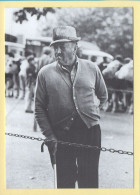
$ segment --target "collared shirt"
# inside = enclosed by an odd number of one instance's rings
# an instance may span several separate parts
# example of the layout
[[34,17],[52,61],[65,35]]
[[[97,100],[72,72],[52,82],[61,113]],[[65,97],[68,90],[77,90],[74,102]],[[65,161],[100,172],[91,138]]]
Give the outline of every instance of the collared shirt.
[[62,65],[59,64],[60,67],[65,71],[70,74],[71,82],[73,83],[76,75],[78,63],[77,58],[76,59],[76,60],[72,66],[70,68],[67,64],[66,66]]

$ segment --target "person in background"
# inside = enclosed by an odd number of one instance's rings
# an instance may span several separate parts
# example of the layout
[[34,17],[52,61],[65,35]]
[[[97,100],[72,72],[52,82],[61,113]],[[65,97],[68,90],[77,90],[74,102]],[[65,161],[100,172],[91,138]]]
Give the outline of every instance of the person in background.
[[36,80],[37,73],[35,65],[34,57],[33,55],[29,57],[28,56],[28,61],[29,65],[26,69],[26,91],[25,106],[25,112],[28,113],[33,113],[32,107],[32,103],[34,95],[34,91]]
[[103,60],[98,66],[101,72],[107,67],[108,63],[108,58],[107,57],[103,57]]
[[30,59],[30,56],[33,56],[33,52],[30,50],[25,50],[25,58],[22,60],[19,73],[19,78],[20,88],[20,92],[19,99],[24,99],[25,97],[25,96],[26,90],[25,92],[26,84],[26,70],[29,65],[28,60],[29,57]]
[[53,41],[51,45],[54,49],[56,61],[53,63],[43,67],[39,72],[37,81],[35,99],[35,116],[38,123],[44,136],[53,142],[45,142],[50,152],[50,156],[56,160],[57,174],[57,188],[75,188],[75,182],[78,181],[78,188],[98,188],[98,170],[100,150],[94,149],[87,149],[57,144],[57,140],[99,147],[101,147],[100,113],[100,109],[107,100],[108,96],[106,87],[101,73],[98,67],[92,62],[88,60],[84,60],[77,57],[77,43],[80,39],[76,34],[75,28],[68,26],[54,27],[53,34]]
[[11,64],[8,65],[8,71],[7,68],[7,64],[13,60],[14,58],[14,54],[12,52],[8,52],[10,53],[5,54],[5,96],[9,97],[13,97],[13,75],[10,70],[11,66]]
[[43,50],[43,55],[40,57],[38,66],[37,71],[38,71],[43,67],[48,64],[52,63],[54,61],[52,49],[49,47],[44,47]]

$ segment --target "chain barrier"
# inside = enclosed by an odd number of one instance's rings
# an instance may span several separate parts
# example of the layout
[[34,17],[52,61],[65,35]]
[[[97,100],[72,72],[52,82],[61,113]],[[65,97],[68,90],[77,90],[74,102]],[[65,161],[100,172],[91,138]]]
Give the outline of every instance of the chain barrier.
[[[60,141],[51,140],[40,138],[29,136],[18,134],[9,133],[5,133],[5,135],[17,137],[27,139],[41,141],[43,141],[44,144],[48,142],[52,142],[57,143],[62,145],[66,145],[68,146],[80,148],[93,149],[97,149],[102,151],[103,152],[109,151],[108,152],[121,154],[134,155],[134,153],[129,151],[117,150],[110,148],[112,149],[108,149],[104,147],[101,147],[101,148],[97,146],[87,145],[80,144],[68,142]],[[42,150],[43,152],[43,147]]]

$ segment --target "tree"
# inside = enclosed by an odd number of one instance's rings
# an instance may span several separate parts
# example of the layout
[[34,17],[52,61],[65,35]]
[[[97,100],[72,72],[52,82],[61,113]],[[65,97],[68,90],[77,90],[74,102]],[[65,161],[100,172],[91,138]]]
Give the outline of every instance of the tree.
[[[40,19],[43,15],[46,20],[44,20],[44,25],[41,24],[41,35],[46,36],[52,36],[52,28],[58,25],[70,25],[75,27],[77,31],[78,36],[80,36],[83,40],[91,42],[96,42],[99,47],[104,51],[108,52],[114,56],[120,53],[124,57],[129,57],[133,58],[133,27],[132,8],[126,7],[110,7],[112,8],[106,7],[102,8],[92,7],[85,8],[29,8],[23,8],[19,10],[14,13],[15,21],[21,23],[28,20],[28,15],[35,16],[37,20],[41,21]],[[49,13],[54,13],[53,15],[54,19],[56,17],[57,21],[51,19],[47,17]]]
[[14,13],[14,18],[15,22],[19,22],[21,25],[23,22],[24,21],[28,21],[28,14],[32,16],[36,16],[36,18],[38,21],[41,17],[42,16],[46,17],[49,12],[54,13],[55,13],[55,9],[50,7],[47,8],[47,7],[43,8],[23,8],[15,12]]
[[38,27],[39,34],[42,36],[45,36],[52,37],[53,28],[57,26],[57,21],[56,14],[54,13],[48,13],[46,17],[43,17],[39,20]]
[[111,7],[113,8],[64,8],[60,10],[57,11],[59,25],[71,25],[75,27],[77,29],[78,35],[82,37],[82,39],[90,42],[94,42],[95,41],[101,49],[102,50],[107,52],[115,56],[115,55],[120,54],[124,57],[133,57],[133,35],[132,14],[132,8],[121,7],[115,8]]

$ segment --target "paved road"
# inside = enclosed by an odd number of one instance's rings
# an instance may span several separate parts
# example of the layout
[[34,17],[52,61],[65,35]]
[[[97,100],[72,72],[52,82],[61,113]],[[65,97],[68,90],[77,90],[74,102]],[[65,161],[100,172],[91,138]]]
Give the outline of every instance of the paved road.
[[[44,153],[40,153],[40,147],[41,143],[37,141],[28,140],[20,138],[6,136],[6,184],[7,188],[26,189],[24,188],[37,189],[42,189],[53,188],[54,186],[53,170],[51,166],[48,151],[46,147]],[[133,188],[133,156],[122,155],[115,153],[114,154],[107,152],[101,152],[100,164],[99,173],[99,188]],[[102,147],[112,148],[125,150],[129,151],[133,151],[133,116],[125,113],[116,113],[114,114],[101,112],[101,117],[102,141]],[[33,132],[32,128],[34,119],[33,114],[24,113],[24,100],[16,100],[12,98],[6,98],[6,132],[18,133],[38,137],[43,137],[40,132],[38,127],[38,132]]]

